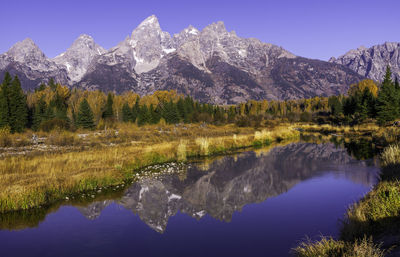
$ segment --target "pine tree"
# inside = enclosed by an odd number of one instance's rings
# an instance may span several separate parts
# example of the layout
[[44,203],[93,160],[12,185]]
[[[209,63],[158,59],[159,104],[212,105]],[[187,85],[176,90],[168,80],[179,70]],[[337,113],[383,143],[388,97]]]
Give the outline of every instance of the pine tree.
[[395,89],[396,95],[397,100],[396,101],[397,111],[400,116],[400,85],[397,77],[396,76],[394,85]]
[[140,99],[139,96],[136,100],[135,104],[136,105],[132,106],[132,112],[131,110],[132,116],[131,122],[135,123],[139,114],[140,108],[139,101],[140,103]]
[[57,87],[57,85],[54,80],[53,78],[50,78],[48,83],[49,87],[53,90],[51,91],[56,91]]
[[141,126],[145,124],[146,124],[150,123],[152,118],[151,115],[150,111],[146,104],[141,107],[137,118],[138,120],[138,125]]
[[107,100],[104,109],[103,114],[103,118],[109,120],[113,119],[114,115],[113,108],[113,97],[111,93],[108,93]]
[[228,122],[233,122],[235,121],[236,111],[235,113],[235,108],[234,106],[230,106],[228,112]]
[[152,104],[150,106],[150,110],[149,110],[151,118],[150,123],[152,124],[156,124],[160,121],[161,117],[161,115],[158,108],[155,108],[155,110]]
[[170,102],[164,103],[164,106],[162,116],[164,118],[166,122],[170,124],[174,124],[179,123],[180,119],[179,112],[176,104],[172,102],[172,99]]
[[382,125],[389,121],[396,119],[399,115],[398,100],[396,96],[396,92],[394,84],[391,78],[392,74],[389,66],[387,66],[385,77],[378,94],[377,103],[377,116],[378,122]]
[[12,132],[22,132],[25,128],[27,124],[27,118],[28,112],[26,100],[26,96],[21,88],[21,84],[17,76],[15,76],[13,82],[12,80],[11,86],[9,92],[9,124]]
[[343,107],[338,97],[336,96],[330,96],[328,100],[328,105],[330,108],[331,114],[335,116],[338,116],[343,113]]
[[128,103],[124,103],[123,107],[122,108],[122,118],[123,122],[131,122],[132,120],[132,110],[129,106]]
[[180,119],[185,120],[183,121],[187,121],[187,111],[185,107],[184,100],[182,98],[178,98],[180,99],[178,100],[176,106],[177,104],[177,107]]
[[9,90],[12,80],[11,75],[7,72],[6,71],[5,76],[3,82],[1,85],[0,94],[0,127],[8,126],[9,124]]
[[52,105],[54,109],[54,117],[61,120],[68,121],[69,121],[69,119],[67,115],[68,104],[66,103],[64,98],[60,96],[58,92],[57,92],[52,101]]
[[40,126],[43,121],[45,121],[45,115],[47,111],[47,105],[45,101],[44,100],[44,96],[42,96],[36,104],[35,107],[33,114],[33,120],[32,129],[36,131],[39,130]]
[[78,114],[76,119],[76,123],[77,127],[81,127],[87,129],[92,129],[95,127],[94,120],[93,112],[92,111],[89,104],[85,98],[80,104]]

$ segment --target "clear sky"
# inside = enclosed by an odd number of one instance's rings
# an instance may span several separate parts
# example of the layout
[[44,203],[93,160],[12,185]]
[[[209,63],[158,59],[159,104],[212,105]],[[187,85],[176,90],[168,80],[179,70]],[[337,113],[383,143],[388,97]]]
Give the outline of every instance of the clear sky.
[[158,18],[162,29],[172,34],[180,31],[190,24],[200,29],[215,21],[223,21],[228,30],[234,30],[240,37],[255,37],[264,42],[276,44],[300,56],[326,60],[333,56],[338,56],[352,49],[363,45],[367,47],[387,41],[400,42],[400,0],[243,0],[204,0],[200,1],[182,0],[133,0],[129,1],[119,0],[71,0],[67,1],[23,0],[10,0],[2,2],[0,14],[0,53],[7,51],[13,44],[27,37],[31,37],[48,57],[53,57],[66,50],[79,35],[84,33],[92,36],[98,44],[107,49],[112,47],[122,40],[143,20],[154,13]]

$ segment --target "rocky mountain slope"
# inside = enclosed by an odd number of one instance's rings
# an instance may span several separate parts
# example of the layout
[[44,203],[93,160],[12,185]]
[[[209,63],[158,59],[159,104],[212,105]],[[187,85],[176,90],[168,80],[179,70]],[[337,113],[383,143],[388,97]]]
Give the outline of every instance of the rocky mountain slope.
[[387,42],[380,45],[376,45],[369,48],[364,47],[360,47],[356,49],[351,50],[345,54],[337,58],[332,57],[329,62],[345,65],[362,76],[367,77],[376,81],[382,81],[385,74],[386,68],[389,64],[394,75],[400,78],[400,43],[391,42]]
[[299,57],[278,46],[262,42],[256,39],[238,37],[234,31],[228,32],[222,22],[213,23],[201,31],[191,26],[172,36],[161,29],[157,17],[149,16],[127,38],[111,49],[106,50],[96,44],[90,36],[81,35],[66,52],[52,59],[46,58],[33,42],[29,39],[17,44],[4,54],[0,55],[0,77],[6,70],[23,78],[23,86],[27,89],[31,89],[52,76],[59,82],[71,86],[89,89],[98,89],[120,93],[131,90],[143,95],[159,90],[174,89],[181,93],[189,94],[201,101],[222,104],[231,104],[253,99],[291,99],[345,93],[349,85],[363,79],[364,75],[358,74],[343,65]]
[[94,42],[93,38],[87,35],[83,34],[76,39],[71,46],[67,51],[54,58],[53,61],[58,64],[64,66],[67,70],[70,78],[72,82],[76,82],[80,81],[84,74],[86,74],[88,68],[92,60],[96,57],[106,53],[106,50]]
[[13,75],[18,75],[22,84],[26,90],[31,90],[33,89],[42,82],[47,82],[49,78],[53,78],[60,83],[67,84],[69,81],[68,73],[65,67],[57,64],[53,61],[47,58],[44,54],[32,40],[28,38],[20,42],[18,42],[5,53],[0,55],[0,77],[3,78],[6,71],[10,72]]

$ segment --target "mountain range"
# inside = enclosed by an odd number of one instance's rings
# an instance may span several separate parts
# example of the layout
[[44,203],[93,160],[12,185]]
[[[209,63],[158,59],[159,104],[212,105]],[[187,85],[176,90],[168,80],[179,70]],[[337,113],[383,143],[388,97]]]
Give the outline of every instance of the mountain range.
[[382,79],[386,65],[390,64],[395,74],[400,75],[399,43],[387,43],[369,48],[359,48],[337,58],[331,58],[328,62],[300,57],[276,45],[264,43],[257,39],[238,37],[234,31],[228,32],[222,21],[207,26],[201,31],[191,26],[172,36],[161,29],[157,17],[153,15],[144,20],[132,33],[116,46],[107,50],[96,44],[92,37],[85,35],[80,35],[65,52],[53,58],[47,58],[35,43],[29,38],[17,43],[6,52],[0,55],[0,77],[7,71],[14,75],[18,75],[25,90],[32,90],[42,83],[53,77],[59,83],[74,87],[92,90],[112,91],[118,93],[130,90],[143,95],[152,93],[157,90],[176,90],[180,93],[188,94],[200,101],[221,104],[233,104],[252,99],[258,100],[263,99],[273,100],[294,99],[346,93],[349,85],[366,78],[371,78],[378,81]]

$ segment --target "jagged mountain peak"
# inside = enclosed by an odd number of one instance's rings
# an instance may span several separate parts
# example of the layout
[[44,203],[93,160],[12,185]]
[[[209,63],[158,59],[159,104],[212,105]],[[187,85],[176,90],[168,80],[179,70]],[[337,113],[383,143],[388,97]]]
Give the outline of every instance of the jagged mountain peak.
[[225,25],[223,21],[219,21],[215,22],[205,27],[204,30],[212,30],[216,32],[225,33],[227,32]]
[[11,57],[15,60],[20,62],[24,62],[27,58],[42,59],[46,59],[45,55],[34,42],[31,38],[27,38],[22,41],[18,42],[11,47],[7,52],[7,55]]
[[147,72],[156,67],[163,56],[176,50],[173,45],[172,39],[169,33],[162,31],[156,16],[152,15],[139,24],[137,28],[133,30],[131,37],[121,44],[120,45],[120,51],[123,56],[131,62],[135,72],[140,73]]
[[78,39],[93,40],[94,40],[93,37],[89,36],[91,35],[85,34],[81,34],[78,38]]
[[23,46],[27,47],[27,46],[39,48],[37,46],[32,39],[28,37],[29,38],[25,38],[24,40],[18,42],[13,46]]
[[382,81],[387,65],[391,67],[394,76],[400,77],[400,43],[396,42],[386,42],[382,44],[375,45],[369,48],[364,47],[360,47],[356,49],[353,49],[342,55],[337,58],[332,58],[328,61],[344,65],[363,76],[367,77],[376,81]]
[[69,79],[68,78],[67,71],[62,67],[58,65],[53,61],[47,58],[43,52],[39,48],[30,38],[27,38],[22,41],[16,43],[5,53],[0,55],[0,77],[4,76],[4,72],[8,71],[13,75],[18,75],[19,78],[24,89],[33,89],[41,83],[43,82],[47,82],[49,78],[53,78],[58,82],[64,84],[68,84]]
[[73,43],[72,46],[77,45],[84,43],[90,43],[95,42],[93,38],[89,35],[85,34],[81,34]]
[[140,23],[139,27],[143,26],[154,25],[159,26],[159,22],[157,17],[154,14],[148,17]]
[[155,15],[151,15],[143,21],[133,30],[131,35],[132,39],[134,39],[136,35],[142,32],[143,31],[151,31],[156,33],[160,33],[162,31],[158,19]]
[[198,29],[191,25],[190,25],[182,31],[185,33],[195,35],[197,35],[201,32]]
[[53,59],[54,62],[65,67],[71,80],[75,82],[79,81],[83,77],[87,70],[89,66],[91,61],[97,56],[104,54],[106,51],[104,48],[95,43],[94,39],[90,36],[85,34],[81,34],[72,44],[65,52],[59,55]]

